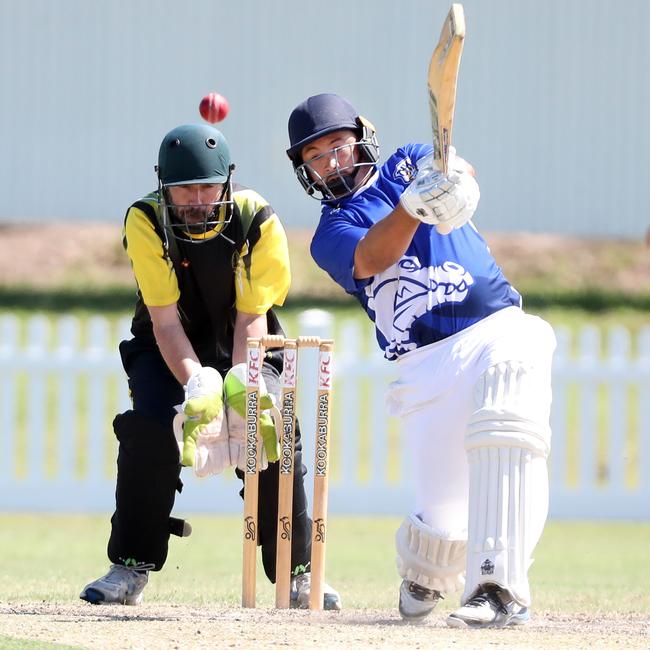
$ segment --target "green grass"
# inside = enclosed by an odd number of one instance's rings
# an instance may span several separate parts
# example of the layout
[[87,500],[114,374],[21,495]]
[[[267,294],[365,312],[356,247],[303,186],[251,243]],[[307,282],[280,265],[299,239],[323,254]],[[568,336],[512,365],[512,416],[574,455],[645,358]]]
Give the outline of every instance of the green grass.
[[4,309],[19,312],[47,311],[55,313],[70,312],[84,313],[91,312],[108,312],[127,313],[133,310],[136,302],[136,295],[135,288],[131,287],[115,286],[79,288],[75,287],[65,287],[53,289],[45,289],[23,286],[0,286],[0,302]]
[[[527,312],[541,316],[555,326],[561,325],[575,331],[585,325],[590,324],[605,330],[614,326],[628,327],[632,332],[637,332],[641,327],[650,325],[650,304],[643,309],[630,301],[605,309],[591,309],[579,303],[555,304],[543,301],[539,302],[527,298],[524,302],[524,307]],[[11,300],[5,301],[6,289],[0,288],[0,317],[7,315],[16,315],[21,321],[39,314],[52,318],[58,318],[64,315],[76,315],[83,321],[92,316],[103,316],[108,318],[113,329],[119,319],[132,316],[133,299],[116,309],[108,305],[82,299],[81,294],[65,294],[67,298],[63,300],[64,294],[43,292],[43,300],[39,299],[39,294],[30,294],[25,296],[24,304],[13,304]],[[336,321],[351,318],[357,319],[365,324],[372,330],[372,325],[356,301],[344,298],[343,300],[309,299],[288,301],[284,307],[276,308],[276,312],[284,325],[295,322],[299,313],[308,308],[318,308],[330,312]],[[82,327],[81,334],[83,341],[86,333]],[[20,335],[24,340],[24,329]]]
[[[536,561],[530,572],[535,609],[559,613],[602,612],[650,613],[650,564],[646,561],[650,530],[649,523],[573,523],[550,521],[535,554]],[[108,569],[105,551],[109,530],[108,516],[13,515],[3,513],[0,517],[0,581],[3,602],[43,601],[63,603],[76,601],[82,587]],[[148,602],[239,607],[241,592],[241,517],[189,516],[195,530],[191,538],[172,538],[168,561],[163,571],[151,574],[146,596]],[[395,517],[339,517],[331,516],[327,551],[328,580],[340,591],[346,608],[394,609],[399,581],[395,567],[394,533],[401,520]],[[272,606],[273,590],[258,564],[258,601],[261,606]],[[458,599],[452,596],[443,603],[443,608],[452,609]]]
[[62,644],[39,641],[26,640],[8,637],[0,634],[0,648],[3,650],[80,650],[79,646],[62,645]]
[[[0,286],[0,302],[5,308],[16,311],[31,312],[35,310],[57,312],[102,312],[129,313],[135,305],[136,297],[135,288],[131,286],[111,285],[101,287],[65,286],[54,289],[43,289],[26,286]],[[650,293],[631,294],[603,291],[589,288],[583,289],[557,289],[549,290],[542,286],[521,287],[526,309],[541,310],[561,309],[580,310],[594,315],[619,310],[634,310],[646,313],[650,311]],[[356,300],[325,278],[325,286],[319,277],[319,282],[304,286],[299,282],[299,288],[291,293],[287,300],[287,306],[293,309],[316,307],[335,309],[356,306]]]
[[646,312],[650,311],[650,293],[635,294],[624,294],[611,291],[604,291],[593,289],[557,289],[550,291],[541,288],[528,289],[520,287],[525,303],[528,308],[543,309],[552,308],[579,309],[593,313],[599,313],[619,309],[633,309]]

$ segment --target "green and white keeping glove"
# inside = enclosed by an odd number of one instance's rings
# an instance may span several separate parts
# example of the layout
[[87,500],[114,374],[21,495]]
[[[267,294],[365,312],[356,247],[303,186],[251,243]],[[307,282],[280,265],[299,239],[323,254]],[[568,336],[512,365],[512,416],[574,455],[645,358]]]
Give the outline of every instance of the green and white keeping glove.
[[[244,470],[246,465],[246,363],[241,363],[232,367],[225,376],[224,391],[230,448],[230,453],[232,461],[239,469]],[[260,394],[259,398],[260,410],[259,432],[263,443],[260,464],[260,469],[266,469],[268,462],[276,462],[279,458],[279,440],[276,424],[280,426],[281,418],[273,397],[267,391],[264,379],[260,375]],[[274,417],[270,416],[273,411]]]
[[[181,461],[184,466],[196,466],[196,462],[202,455],[206,455],[206,443],[210,448],[210,455],[214,455],[213,462],[222,467],[212,469],[222,471],[224,467],[230,466],[229,449],[226,436],[222,426],[224,414],[223,403],[223,382],[220,374],[216,369],[209,367],[203,367],[191,376],[185,388],[185,400],[181,406],[182,416],[182,450]],[[218,473],[218,471],[211,471],[207,473]]]

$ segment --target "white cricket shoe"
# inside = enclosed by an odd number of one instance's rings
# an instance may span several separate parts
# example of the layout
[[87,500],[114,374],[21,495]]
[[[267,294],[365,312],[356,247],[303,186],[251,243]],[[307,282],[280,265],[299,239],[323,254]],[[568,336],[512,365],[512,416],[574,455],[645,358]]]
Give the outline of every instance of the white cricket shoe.
[[520,605],[513,599],[509,592],[495,585],[484,585],[484,588],[467,601],[468,602],[447,617],[447,626],[458,628],[500,628],[508,626],[523,625],[529,621],[530,615],[528,608]]
[[[290,598],[290,606],[293,608],[308,609],[309,605],[311,585],[311,572],[307,572],[291,577]],[[341,611],[341,601],[339,593],[325,582],[323,585],[324,595],[323,610]]]
[[92,604],[114,604],[137,605],[142,602],[142,593],[148,581],[148,572],[141,572],[125,566],[112,564],[106,575],[88,584],[80,594],[80,598]]
[[404,621],[417,622],[421,621],[429,615],[433,610],[442,596],[438,591],[423,587],[412,581],[404,579],[400,585],[399,596],[399,612]]

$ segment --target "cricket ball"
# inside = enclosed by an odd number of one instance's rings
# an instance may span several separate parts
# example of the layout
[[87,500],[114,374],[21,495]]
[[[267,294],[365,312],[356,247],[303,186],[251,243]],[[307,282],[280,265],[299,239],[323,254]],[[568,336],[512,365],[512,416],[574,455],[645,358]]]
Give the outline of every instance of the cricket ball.
[[215,92],[211,92],[202,98],[199,108],[199,111],[203,119],[210,123],[216,123],[221,121],[227,116],[229,109],[227,99],[220,94]]

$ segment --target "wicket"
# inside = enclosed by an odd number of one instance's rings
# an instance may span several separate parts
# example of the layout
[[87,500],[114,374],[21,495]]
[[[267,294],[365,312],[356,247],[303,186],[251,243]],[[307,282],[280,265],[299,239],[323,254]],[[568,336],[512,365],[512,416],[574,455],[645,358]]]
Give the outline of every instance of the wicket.
[[259,381],[265,348],[284,347],[284,369],[282,377],[282,419],[280,447],[276,571],[276,608],[288,608],[290,604],[291,552],[297,383],[298,348],[318,348],[318,380],[317,391],[312,540],[311,557],[311,586],[309,608],[315,610],[323,609],[323,591],[325,568],[325,549],[327,518],[329,443],[331,415],[332,370],[333,340],[305,336],[292,339],[277,335],[270,335],[259,338],[247,338],[246,419],[246,465],[244,489],[244,506],[242,607],[256,607],[256,567],[258,488],[260,452],[258,444],[260,410],[259,405]]

